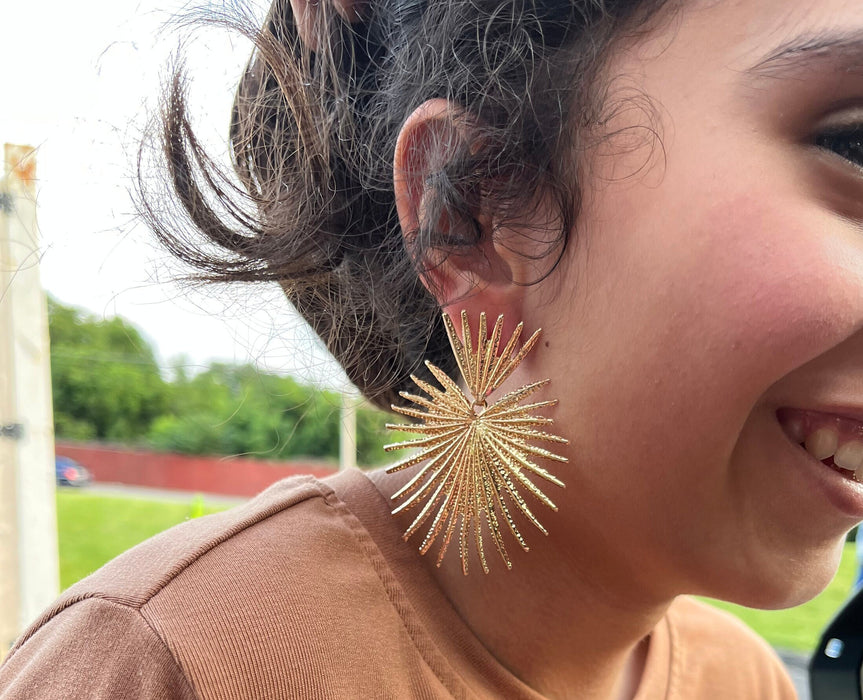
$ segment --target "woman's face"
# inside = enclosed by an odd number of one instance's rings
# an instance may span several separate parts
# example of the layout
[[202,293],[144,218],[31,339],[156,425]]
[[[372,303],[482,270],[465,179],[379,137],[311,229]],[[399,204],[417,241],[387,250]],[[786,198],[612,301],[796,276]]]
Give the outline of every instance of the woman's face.
[[551,392],[562,400],[554,415],[560,431],[571,439],[571,466],[557,471],[567,484],[564,508],[546,525],[590,531],[607,543],[611,568],[660,594],[694,592],[767,607],[797,604],[819,592],[834,574],[845,533],[863,517],[863,486],[818,460],[797,443],[819,428],[829,431],[809,441],[863,439],[863,137],[863,4],[858,0],[728,0],[721,2],[692,2],[672,21],[617,53],[609,68],[611,113],[605,130],[615,133],[585,159],[590,165],[581,222],[565,260],[549,281],[527,291],[526,321],[543,329],[547,347],[538,348],[525,373],[552,377]]

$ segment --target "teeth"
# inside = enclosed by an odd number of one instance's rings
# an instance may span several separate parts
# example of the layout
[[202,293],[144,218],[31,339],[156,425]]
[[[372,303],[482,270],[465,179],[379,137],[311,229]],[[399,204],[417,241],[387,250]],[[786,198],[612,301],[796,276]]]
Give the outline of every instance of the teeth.
[[831,456],[836,452],[838,445],[838,431],[825,427],[816,430],[807,437],[805,443],[805,449],[818,460],[823,460]]
[[842,444],[836,451],[834,457],[834,463],[839,467],[855,472],[863,466],[863,442],[852,440]]
[[779,409],[777,416],[784,432],[792,441],[802,446],[815,459],[823,462],[831,458],[829,462],[834,468],[843,470],[847,478],[863,483],[863,420],[791,409]]

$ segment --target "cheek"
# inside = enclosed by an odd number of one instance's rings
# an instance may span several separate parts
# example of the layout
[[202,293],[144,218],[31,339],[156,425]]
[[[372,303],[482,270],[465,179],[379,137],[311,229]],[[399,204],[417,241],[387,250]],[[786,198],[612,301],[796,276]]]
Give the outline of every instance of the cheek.
[[690,242],[684,241],[665,273],[674,280],[675,269],[683,271],[677,285],[684,300],[676,330],[688,340],[693,353],[709,358],[717,377],[725,386],[730,379],[753,400],[778,379],[840,343],[859,328],[859,299],[863,276],[845,263],[854,257],[851,249],[860,247],[859,240],[848,240],[834,219],[818,208],[801,206],[799,200],[778,198],[775,192],[755,191],[700,208],[704,215],[692,222]]
[[[570,300],[577,302],[555,319],[561,334],[574,340],[557,358],[562,383],[572,382],[573,390],[585,403],[577,408],[614,428],[616,461],[624,469],[627,448],[664,470],[688,460],[728,456],[751,410],[774,383],[851,335],[859,327],[861,272],[842,262],[855,259],[850,250],[861,243],[836,235],[837,224],[822,210],[800,204],[800,199],[754,189],[721,197],[716,191],[656,205],[647,196],[627,209],[619,206],[586,248],[575,277],[578,283]],[[591,435],[580,436],[593,454],[604,455],[604,445],[592,445]]]

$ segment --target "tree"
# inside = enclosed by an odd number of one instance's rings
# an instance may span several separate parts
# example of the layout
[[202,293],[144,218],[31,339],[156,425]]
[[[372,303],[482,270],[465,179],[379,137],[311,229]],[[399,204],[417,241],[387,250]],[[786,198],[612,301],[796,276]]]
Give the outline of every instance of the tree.
[[270,459],[280,459],[290,456],[336,458],[338,454],[338,403],[335,394],[318,391],[299,384],[291,378],[263,372],[250,365],[237,366],[215,363],[196,377],[178,376],[171,386],[171,410],[155,421],[149,435],[152,444],[161,449],[198,454],[247,454]]
[[379,409],[362,405],[357,411],[357,462],[363,466],[372,466],[394,461],[394,454],[385,452],[383,448],[385,444],[407,440],[413,436],[402,432],[397,434],[387,430],[385,426],[389,423],[401,422],[395,417]]
[[167,391],[152,349],[137,329],[120,317],[102,319],[49,297],[48,302],[55,431],[59,437],[133,442],[148,434],[152,421],[166,409]]
[[[339,395],[300,384],[293,379],[262,371],[253,366],[215,363],[199,374],[190,375],[182,361],[174,362],[167,372],[172,381],[164,381],[153,351],[140,332],[122,318],[101,319],[49,298],[49,322],[56,435],[67,439],[98,440],[148,445],[157,449],[193,454],[245,455],[271,460],[304,457],[338,460],[340,404]],[[390,458],[381,448],[389,439],[384,426],[388,416],[374,408],[360,407],[357,418],[358,462],[365,466],[378,464]]]

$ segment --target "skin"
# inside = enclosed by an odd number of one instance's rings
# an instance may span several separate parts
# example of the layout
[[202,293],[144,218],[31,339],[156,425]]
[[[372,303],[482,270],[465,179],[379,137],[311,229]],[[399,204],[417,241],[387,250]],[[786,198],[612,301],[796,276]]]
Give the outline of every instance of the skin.
[[[314,32],[314,28],[318,13],[322,10],[320,0],[289,0],[300,37],[305,44],[313,50],[317,47],[317,38]],[[351,0],[334,0],[330,4],[342,18],[352,23],[360,21],[364,2]]]
[[[858,0],[730,0],[691,4],[646,37],[617,50],[607,70],[614,105],[635,94],[648,96],[656,114],[633,108],[614,109],[606,128],[617,135],[584,156],[582,167],[588,175],[579,226],[561,264],[549,278],[531,287],[514,283],[536,277],[537,268],[510,249],[527,245],[524,231],[505,231],[475,254],[450,259],[427,281],[449,313],[504,313],[511,324],[524,318],[528,332],[542,326],[544,339],[504,389],[547,377],[552,380],[545,398],[562,398],[552,414],[558,431],[568,437],[570,465],[555,466],[568,488],[549,491],[561,512],[541,514],[551,536],[524,529],[532,549],[527,555],[510,546],[514,571],[462,577],[455,554],[433,573],[456,609],[496,658],[532,687],[550,697],[632,697],[644,659],[644,640],[677,594],[694,593],[765,608],[800,604],[823,589],[835,572],[845,534],[858,520],[814,488],[805,455],[785,437],[775,415],[780,406],[838,413],[863,408],[863,169],[814,144],[817,133],[838,120],[863,123],[863,52],[842,67],[828,56],[796,55],[797,72],[782,72],[775,63],[750,71],[781,45],[802,34],[832,30],[863,32],[863,8]],[[395,157],[395,184],[402,227],[410,232],[423,215],[424,175],[453,124],[453,109],[434,100],[420,107],[404,126]],[[408,476],[377,474],[374,481],[388,495]],[[648,125],[661,135],[664,151],[649,137]],[[491,232],[495,217],[477,218]]]

